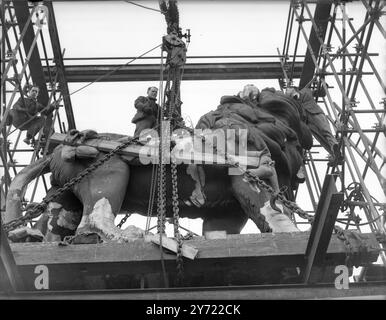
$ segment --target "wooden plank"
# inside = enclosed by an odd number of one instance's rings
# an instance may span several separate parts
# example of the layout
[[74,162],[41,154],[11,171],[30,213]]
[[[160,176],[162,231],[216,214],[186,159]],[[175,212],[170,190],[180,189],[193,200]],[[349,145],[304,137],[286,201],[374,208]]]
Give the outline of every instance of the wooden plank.
[[[60,246],[56,243],[10,243],[17,265],[29,265],[44,264],[48,265],[63,264],[103,263],[118,262],[150,262],[159,260],[159,249],[143,240],[137,240],[127,244],[109,243],[77,245]],[[207,240],[201,236],[183,242],[196,248],[200,252],[195,260],[216,259],[280,257],[303,256],[306,250],[307,242],[310,232],[296,232],[295,233],[228,235],[226,239]],[[329,244],[327,254],[339,254],[345,256],[346,250],[343,242],[333,235]],[[373,234],[362,234],[370,246],[374,246],[378,243]],[[165,254],[165,260],[175,260],[175,255]],[[359,242],[353,242],[353,250],[359,250]],[[378,255],[377,249],[370,249],[369,255]],[[303,260],[297,261],[301,264]]]
[[337,193],[335,182],[335,176],[331,175],[327,175],[325,178],[315,217],[310,236],[307,246],[305,258],[306,262],[305,266],[303,269],[303,281],[308,282],[309,281],[313,266],[316,264],[320,264],[323,262],[327,248],[331,238],[335,221],[341,204],[343,200],[343,193]]
[[[177,163],[179,164],[183,163],[188,164],[194,163],[199,164],[227,166],[225,158],[216,154],[195,152],[190,154],[174,152]],[[134,165],[137,164],[140,156],[148,162],[143,164],[158,163],[158,147],[135,145],[134,144],[128,146],[120,151],[119,154],[126,156],[130,160],[135,161]],[[76,143],[75,146],[84,145],[94,147],[103,152],[109,152],[113,150],[122,143],[121,142],[96,139],[91,139],[83,143]],[[238,162],[240,166],[258,167],[260,158],[252,156],[232,156],[233,159]],[[64,143],[67,134],[55,133],[50,138],[50,143],[53,147],[58,144]]]
[[[172,251],[172,252],[177,253],[178,251],[178,245],[177,241],[171,238],[165,237],[167,236],[162,236],[162,239],[161,239],[161,235],[155,234],[157,235],[147,234],[149,235],[145,235],[145,241],[149,241],[154,243],[158,245],[161,245],[161,240],[162,240],[162,247]],[[182,255],[192,260],[194,260],[197,255],[198,251],[197,249],[190,245],[185,243],[182,244],[181,251]]]

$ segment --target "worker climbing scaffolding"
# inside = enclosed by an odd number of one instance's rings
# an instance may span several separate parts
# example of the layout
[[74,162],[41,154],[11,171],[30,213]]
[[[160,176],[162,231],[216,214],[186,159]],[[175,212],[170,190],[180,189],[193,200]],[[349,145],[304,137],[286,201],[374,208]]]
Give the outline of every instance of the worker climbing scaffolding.
[[27,97],[20,97],[13,106],[8,116],[7,123],[8,125],[12,125],[21,131],[26,131],[26,137],[23,141],[27,144],[35,144],[35,135],[43,128],[43,132],[42,139],[46,140],[48,137],[50,128],[46,125],[52,123],[52,112],[59,107],[57,103],[50,104],[47,108],[38,101],[39,89],[38,85],[33,85],[29,88]]

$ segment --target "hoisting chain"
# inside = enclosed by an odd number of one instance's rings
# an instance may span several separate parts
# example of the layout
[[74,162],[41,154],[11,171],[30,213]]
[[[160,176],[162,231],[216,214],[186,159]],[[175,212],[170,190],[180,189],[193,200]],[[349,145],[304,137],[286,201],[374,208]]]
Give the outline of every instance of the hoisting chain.
[[[165,17],[167,24],[167,35],[163,39],[163,50],[168,52],[167,63],[168,72],[167,81],[165,88],[165,96],[167,96],[167,101],[161,110],[161,120],[168,120],[168,135],[164,135],[161,129],[160,142],[160,170],[160,179],[163,179],[159,183],[159,196],[162,196],[162,200],[158,199],[161,206],[158,210],[163,219],[162,223],[164,229],[165,219],[166,187],[166,177],[165,164],[162,158],[166,155],[166,144],[163,138],[170,139],[170,130],[181,118],[174,119],[175,110],[177,105],[180,106],[180,83],[181,79],[180,67],[184,65],[186,56],[184,56],[186,51],[185,46],[181,39],[181,35],[179,25],[179,14],[176,1],[170,1],[160,0],[160,8]],[[174,235],[178,243],[177,254],[177,283],[182,285],[182,279],[183,263],[181,251],[182,243],[182,239],[179,233],[179,221],[178,192],[177,169],[177,163],[172,159],[171,168],[172,190],[172,205],[173,213]],[[170,87],[172,81],[172,86]]]
[[[168,51],[168,68],[167,81],[165,87],[165,96],[167,97],[167,101],[161,111],[161,120],[167,120],[166,124],[171,127],[167,128],[162,128],[160,138],[160,159],[164,157],[167,151],[166,148],[167,144],[163,140],[165,138],[170,139],[170,132],[180,120],[179,114],[176,114],[176,108],[181,105],[180,98],[180,80],[181,75],[179,63],[175,64],[175,56],[172,56],[173,49],[164,42],[164,50]],[[182,247],[183,239],[179,231],[179,213],[178,190],[178,184],[177,165],[173,158],[171,164],[172,199],[173,222],[174,230],[174,236],[177,242],[177,255],[176,259],[177,279],[177,285],[182,285],[183,281],[183,268]],[[159,188],[159,194],[158,219],[157,226],[159,231],[165,230],[166,200],[166,166],[164,161],[160,161]]]
[[5,231],[8,232],[27,222],[31,221],[35,218],[39,216],[47,207],[50,202],[71,188],[78,183],[84,178],[90,174],[111,158],[113,156],[129,145],[138,140],[138,137],[134,138],[130,138],[127,142],[123,143],[92,164],[87,168],[75,177],[66,183],[49,196],[44,197],[43,199],[39,204],[33,205],[31,209],[27,211],[25,215],[19,218],[13,220],[3,225]]
[[123,225],[131,215],[131,213],[129,213],[125,214],[125,215],[117,225],[118,228],[121,228]]
[[169,90],[171,79],[171,70],[169,69],[167,80],[165,87],[166,96],[168,97],[168,101],[161,107],[160,114],[161,126],[159,138],[159,159],[158,182],[158,188],[157,211],[157,232],[161,234],[165,233],[166,213],[166,171],[165,156],[167,153],[166,149],[167,145],[164,140],[165,137],[168,138],[164,133],[166,131],[169,135],[170,131],[169,128],[164,128],[165,122],[162,121],[165,119],[165,114],[167,111],[167,119],[170,119],[169,115],[172,114],[173,108],[170,106],[172,91]]
[[177,165],[175,159],[172,159],[171,165],[172,187],[172,202],[173,218],[174,232],[174,236],[177,242],[177,284],[179,285],[183,283],[183,266],[182,249],[183,239],[179,231],[179,212],[178,189],[178,178]]
[[[177,255],[176,259],[177,279],[177,285],[182,285],[183,281],[183,262],[182,249],[183,239],[179,231],[179,212],[178,189],[178,181],[177,164],[175,159],[171,159],[171,171],[172,193],[172,206],[173,216],[174,236],[177,242]],[[167,89],[169,86],[171,80],[172,84],[172,88],[169,92],[169,101],[167,113],[167,120],[169,120],[168,125],[175,125],[174,121],[179,119],[174,119],[174,115],[177,104],[179,104],[179,90],[180,80],[178,77],[180,73],[178,68],[172,68],[169,72],[168,76],[168,80]]]

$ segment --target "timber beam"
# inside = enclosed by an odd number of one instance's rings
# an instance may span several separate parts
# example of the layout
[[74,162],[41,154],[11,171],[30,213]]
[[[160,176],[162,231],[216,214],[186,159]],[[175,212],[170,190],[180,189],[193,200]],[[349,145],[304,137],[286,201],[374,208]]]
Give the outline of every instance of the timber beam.
[[[247,79],[279,79],[282,75],[282,71],[280,62],[254,62],[250,63],[189,63],[184,66],[183,80],[224,80]],[[128,65],[65,65],[64,70],[68,82],[90,82],[98,80],[98,82],[138,81],[159,81],[160,77],[160,64],[130,64]],[[294,77],[299,79],[302,68],[302,62],[296,62],[294,66]],[[46,67],[42,68],[48,81],[48,71]],[[164,71],[165,80],[168,72]],[[56,67],[53,67],[54,72]]]
[[[159,246],[140,239],[129,243],[121,244],[115,243],[85,244],[61,246],[56,243],[12,243],[11,247],[21,274],[28,290],[34,290],[35,267],[45,265],[49,282],[49,290],[111,289],[163,287],[161,262]],[[303,266],[309,232],[297,232],[292,233],[229,235],[224,239],[215,239],[209,240],[202,237],[195,237],[190,240],[184,240],[185,244],[198,249],[198,254],[194,260],[184,259],[184,286],[247,285],[267,283],[299,282],[295,267]],[[355,265],[364,265],[376,261],[379,253],[376,248],[377,240],[373,234],[363,234],[360,241],[355,239],[351,241],[353,252],[362,254],[354,255]],[[326,255],[325,264],[334,266],[344,264],[346,257],[346,247],[342,241],[333,234]],[[174,287],[176,276],[176,255],[164,251],[163,257],[170,287]],[[367,252],[362,252],[363,242],[370,248]],[[292,281],[289,275],[293,270]],[[288,271],[283,276],[283,269]],[[331,276],[336,277],[333,270]]]

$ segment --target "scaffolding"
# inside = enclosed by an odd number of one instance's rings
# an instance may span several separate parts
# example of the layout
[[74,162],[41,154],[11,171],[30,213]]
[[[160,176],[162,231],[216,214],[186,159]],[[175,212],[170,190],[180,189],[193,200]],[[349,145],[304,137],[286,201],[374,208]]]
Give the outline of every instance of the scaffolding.
[[[315,98],[325,112],[338,140],[344,161],[339,166],[325,166],[327,160],[321,146],[314,147],[306,156],[306,184],[311,206],[309,212],[315,212],[321,193],[323,180],[326,174],[336,174],[338,187],[345,195],[336,223],[346,229],[355,229],[362,232],[365,230],[377,233],[384,231],[385,203],[385,180],[384,173],[385,155],[384,151],[386,130],[385,123],[386,101],[385,95],[386,91],[384,75],[378,69],[385,62],[380,59],[377,64],[373,60],[379,57],[379,52],[370,52],[379,48],[374,42],[385,39],[386,34],[380,20],[384,15],[384,1],[363,1],[356,3],[341,1],[328,2],[322,1],[310,5],[307,1],[292,1],[289,9],[285,40],[282,52],[285,57],[281,60],[284,70],[288,75],[288,79],[283,78],[280,83],[283,88],[295,85],[301,89],[305,87],[326,90],[325,97]],[[306,51],[302,73],[298,82],[294,81],[292,65],[299,60],[297,55],[301,47]],[[350,16],[353,6],[361,12],[363,21],[361,25],[355,26],[354,18]],[[308,225],[308,221],[296,218],[296,223]],[[382,191],[378,198],[373,196],[374,191]],[[298,194],[304,196],[305,192],[298,190]],[[386,261],[383,253],[382,262]],[[293,59],[287,56],[292,53]]]

